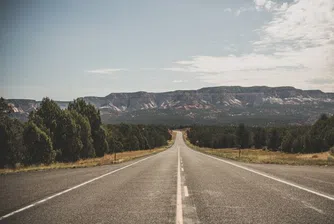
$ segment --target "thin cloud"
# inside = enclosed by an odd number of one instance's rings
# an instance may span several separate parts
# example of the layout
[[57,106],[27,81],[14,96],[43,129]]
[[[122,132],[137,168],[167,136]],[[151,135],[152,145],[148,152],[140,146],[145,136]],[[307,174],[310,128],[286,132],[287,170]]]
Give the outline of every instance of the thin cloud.
[[173,83],[183,83],[188,82],[188,80],[173,80]]
[[264,11],[262,10],[269,11],[283,11],[287,9],[288,5],[288,3],[287,2],[279,3],[274,1],[268,0],[254,0],[255,8],[258,11]]
[[333,85],[333,90],[334,88],[334,77],[327,77],[322,78],[317,78],[309,80],[310,83],[317,84],[329,84]]
[[98,69],[86,71],[87,73],[98,74],[106,74],[111,75],[115,73],[124,71],[128,71],[127,69],[119,68],[108,68],[104,69]]
[[242,13],[245,12],[249,12],[256,11],[255,7],[242,7],[238,9],[237,9],[234,14],[237,16],[238,16]]
[[249,7],[242,7],[236,10],[235,10],[234,14],[237,16],[244,12],[250,12],[255,11],[260,12],[264,11],[268,12],[272,12],[283,11],[287,9],[288,5],[288,3],[287,2],[279,3],[269,0],[253,0],[254,4],[253,6]]

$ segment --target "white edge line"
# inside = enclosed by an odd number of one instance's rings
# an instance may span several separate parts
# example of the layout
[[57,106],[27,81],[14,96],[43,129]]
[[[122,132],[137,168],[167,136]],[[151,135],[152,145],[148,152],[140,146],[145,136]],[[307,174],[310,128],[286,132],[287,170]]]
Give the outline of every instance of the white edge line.
[[298,185],[281,179],[263,173],[246,167],[236,164],[232,162],[228,161],[212,156],[192,150],[193,151],[196,153],[212,158],[223,162],[231,165],[248,171],[254,173],[268,178],[285,184],[299,189],[325,198],[334,201],[334,196],[332,196],[326,195],[321,193]]
[[45,202],[51,199],[66,193],[83,186],[87,184],[95,181],[109,175],[117,172],[124,169],[134,165],[150,158],[157,155],[156,153],[156,155],[152,155],[148,157],[135,162],[125,166],[112,171],[97,177],[70,188],[55,194],[38,201],[34,203],[19,209],[0,217],[0,220],[2,220],[11,216],[17,213],[21,212],[37,205]]
[[188,197],[189,195],[188,189],[187,186],[184,186],[185,197]]
[[176,224],[183,224],[183,218],[182,203],[181,186],[181,182],[180,159],[180,150],[178,146],[178,160],[177,177],[177,192],[176,209]]

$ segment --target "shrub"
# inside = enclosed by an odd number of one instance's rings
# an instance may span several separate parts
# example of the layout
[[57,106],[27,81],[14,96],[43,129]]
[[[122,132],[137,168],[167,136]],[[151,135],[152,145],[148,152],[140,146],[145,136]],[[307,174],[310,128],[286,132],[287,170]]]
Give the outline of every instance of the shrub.
[[48,135],[39,128],[32,122],[28,122],[25,127],[24,132],[24,142],[27,148],[26,163],[29,164],[38,164],[42,163],[49,164],[53,162],[55,158],[56,153],[53,149],[51,140]]
[[330,149],[330,154],[333,155],[334,155],[334,147],[333,145]]

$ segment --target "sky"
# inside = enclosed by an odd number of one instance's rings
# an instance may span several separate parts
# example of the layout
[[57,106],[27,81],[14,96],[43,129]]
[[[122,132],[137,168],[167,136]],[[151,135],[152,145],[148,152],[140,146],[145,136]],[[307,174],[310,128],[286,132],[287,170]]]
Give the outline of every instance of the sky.
[[0,4],[0,96],[7,98],[20,98],[41,100],[45,95],[56,100],[69,100],[84,96],[105,96],[112,92],[127,92],[142,91],[159,92],[183,89],[196,89],[212,86],[292,86],[302,89],[319,89],[325,92],[334,92],[334,0],[148,0],[135,1],[129,0],[40,0],[2,0]]

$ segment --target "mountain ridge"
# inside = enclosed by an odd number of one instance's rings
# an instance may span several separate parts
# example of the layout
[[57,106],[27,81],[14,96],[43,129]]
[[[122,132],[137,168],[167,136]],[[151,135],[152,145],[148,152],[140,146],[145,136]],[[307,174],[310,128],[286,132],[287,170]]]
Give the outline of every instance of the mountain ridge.
[[[100,110],[102,119],[106,123],[110,123],[127,122],[136,123],[140,121],[144,123],[151,123],[150,118],[159,123],[159,118],[175,116],[181,121],[184,119],[189,123],[214,123],[223,124],[233,120],[237,121],[239,119],[230,119],[236,116],[247,118],[252,118],[260,116],[267,116],[269,124],[273,120],[272,116],[277,117],[281,120],[289,116],[297,117],[300,116],[300,119],[294,118],[292,123],[310,123],[321,113],[333,113],[334,109],[334,93],[326,93],[320,90],[303,90],[288,86],[275,87],[259,86],[246,87],[236,86],[221,86],[217,87],[206,87],[195,90],[178,90],[158,93],[142,91],[121,93],[111,93],[103,97],[91,96],[81,97],[88,103],[90,103]],[[8,99],[15,111],[14,115],[23,120],[27,117],[30,111],[37,109],[41,101],[20,99]],[[64,110],[70,101],[54,101]]]

